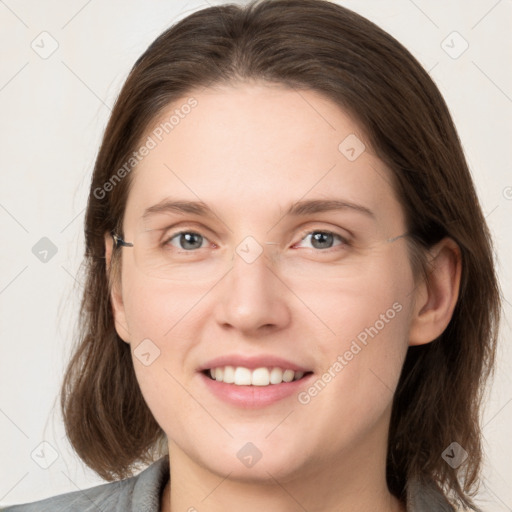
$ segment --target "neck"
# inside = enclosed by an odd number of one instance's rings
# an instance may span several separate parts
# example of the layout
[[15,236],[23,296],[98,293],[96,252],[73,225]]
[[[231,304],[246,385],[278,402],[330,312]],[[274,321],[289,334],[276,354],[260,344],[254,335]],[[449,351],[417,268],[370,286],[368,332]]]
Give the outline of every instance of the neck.
[[[383,512],[406,512],[405,506],[388,491],[385,474],[385,449],[376,450],[376,446],[370,442],[364,450],[359,446],[342,454],[337,454],[330,460],[311,460],[306,468],[299,469],[291,476],[277,478],[267,472],[268,477],[255,481],[248,481],[214,473],[193,461],[173,443],[169,445],[171,490],[167,485],[163,498],[163,512],[208,510],[210,512],[223,512],[227,510],[243,510],[247,512],[259,512],[266,509],[281,512],[321,511],[326,512],[372,512],[376,510]],[[377,446],[387,446],[379,438]]]

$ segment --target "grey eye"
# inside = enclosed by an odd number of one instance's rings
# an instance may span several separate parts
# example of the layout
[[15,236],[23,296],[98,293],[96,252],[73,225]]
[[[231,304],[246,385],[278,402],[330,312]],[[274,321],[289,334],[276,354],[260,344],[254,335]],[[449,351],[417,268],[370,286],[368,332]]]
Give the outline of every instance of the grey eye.
[[329,248],[333,246],[334,237],[333,233],[316,231],[310,234],[312,246],[317,249],[322,249]]
[[[205,240],[203,236],[197,233],[193,232],[181,232],[183,233],[178,233],[168,240],[174,246],[184,250],[191,250],[198,249],[202,247]],[[173,242],[177,239],[177,245]]]

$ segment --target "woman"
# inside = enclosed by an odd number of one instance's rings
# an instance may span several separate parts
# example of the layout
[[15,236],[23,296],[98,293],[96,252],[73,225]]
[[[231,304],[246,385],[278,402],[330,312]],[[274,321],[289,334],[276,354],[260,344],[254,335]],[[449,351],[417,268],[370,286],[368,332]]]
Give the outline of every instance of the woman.
[[[85,228],[87,281],[82,306],[82,338],[68,369],[61,398],[68,438],[86,464],[112,483],[8,510],[124,510],[153,511],[203,510],[414,511],[479,510],[470,498],[478,483],[482,453],[478,416],[483,386],[493,367],[499,311],[499,296],[489,235],[453,123],[441,95],[426,72],[399,43],[372,23],[344,8],[323,0],[262,0],[245,6],[215,6],[192,14],[161,35],[136,62],[120,94],[104,136],[92,178]],[[147,470],[129,479],[138,464],[153,462]]]

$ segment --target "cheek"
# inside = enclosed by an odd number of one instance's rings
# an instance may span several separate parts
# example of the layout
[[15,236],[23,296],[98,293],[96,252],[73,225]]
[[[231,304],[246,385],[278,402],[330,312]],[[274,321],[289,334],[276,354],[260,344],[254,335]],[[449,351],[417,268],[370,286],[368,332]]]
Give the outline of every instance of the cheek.
[[[336,415],[338,410],[345,417],[359,418],[353,425],[370,425],[391,404],[408,346],[408,336],[410,323],[412,274],[406,258],[389,260],[383,259],[360,273],[342,281],[326,283],[321,293],[314,287],[305,301],[328,328],[317,339],[317,352],[322,353],[323,373],[319,375],[320,382],[303,396],[304,402],[314,403],[320,415],[324,410]],[[296,293],[302,297],[306,297],[306,288]]]
[[134,270],[123,278],[123,298],[126,320],[130,334],[130,339],[135,343],[148,337],[163,348],[170,338],[174,338],[176,334],[184,324],[190,325],[192,321],[196,320],[195,311],[198,301],[205,292],[203,285],[182,284],[177,285],[170,281],[152,279]]
[[178,288],[169,281],[152,280],[136,271],[127,270],[123,283],[123,299],[126,318],[130,334],[130,342],[135,374],[145,400],[158,423],[165,426],[168,436],[170,426],[174,429],[187,426],[181,420],[187,418],[193,411],[193,405],[184,389],[189,386],[187,370],[187,357],[200,338],[198,334],[201,327],[200,308],[196,307],[198,300],[205,292],[203,288],[187,285]]
[[374,384],[378,383],[380,377],[383,386],[394,390],[408,346],[409,316],[410,305],[405,303],[403,296],[395,290],[385,286],[381,287],[374,286],[370,293],[346,289],[342,292],[334,290],[329,294],[324,294],[325,307],[321,309],[321,300],[310,299],[311,309],[319,312],[319,316],[330,330],[317,339],[317,352],[321,353],[325,371],[336,374],[336,378],[329,379],[342,389],[352,389],[351,394],[368,397],[375,392]]
[[[312,279],[308,281],[303,279],[288,283],[290,287],[316,317],[311,325],[316,325],[322,335],[318,340],[322,350],[330,352],[334,346],[338,350],[346,348],[354,338],[358,338],[362,343],[373,336],[388,340],[390,344],[408,337],[406,333],[409,323],[409,311],[414,284],[410,267],[405,251],[386,252],[377,255],[367,261],[348,270],[343,269],[343,278],[325,280],[320,284]],[[311,321],[313,317],[306,311]]]

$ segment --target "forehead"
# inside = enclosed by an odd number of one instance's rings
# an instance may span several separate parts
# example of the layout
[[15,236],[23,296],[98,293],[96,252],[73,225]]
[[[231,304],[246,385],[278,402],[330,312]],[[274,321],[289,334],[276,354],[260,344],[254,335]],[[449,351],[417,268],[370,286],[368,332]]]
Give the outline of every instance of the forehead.
[[196,90],[170,105],[147,130],[144,141],[151,139],[153,147],[132,172],[133,181],[126,209],[126,222],[134,222],[149,207],[168,196],[203,202],[216,209],[228,208],[253,219],[262,218],[266,213],[287,210],[291,203],[304,199],[340,199],[362,205],[380,215],[401,218],[402,212],[391,185],[391,173],[372,152],[359,125],[336,104],[315,91],[290,89],[282,85],[251,83]]

